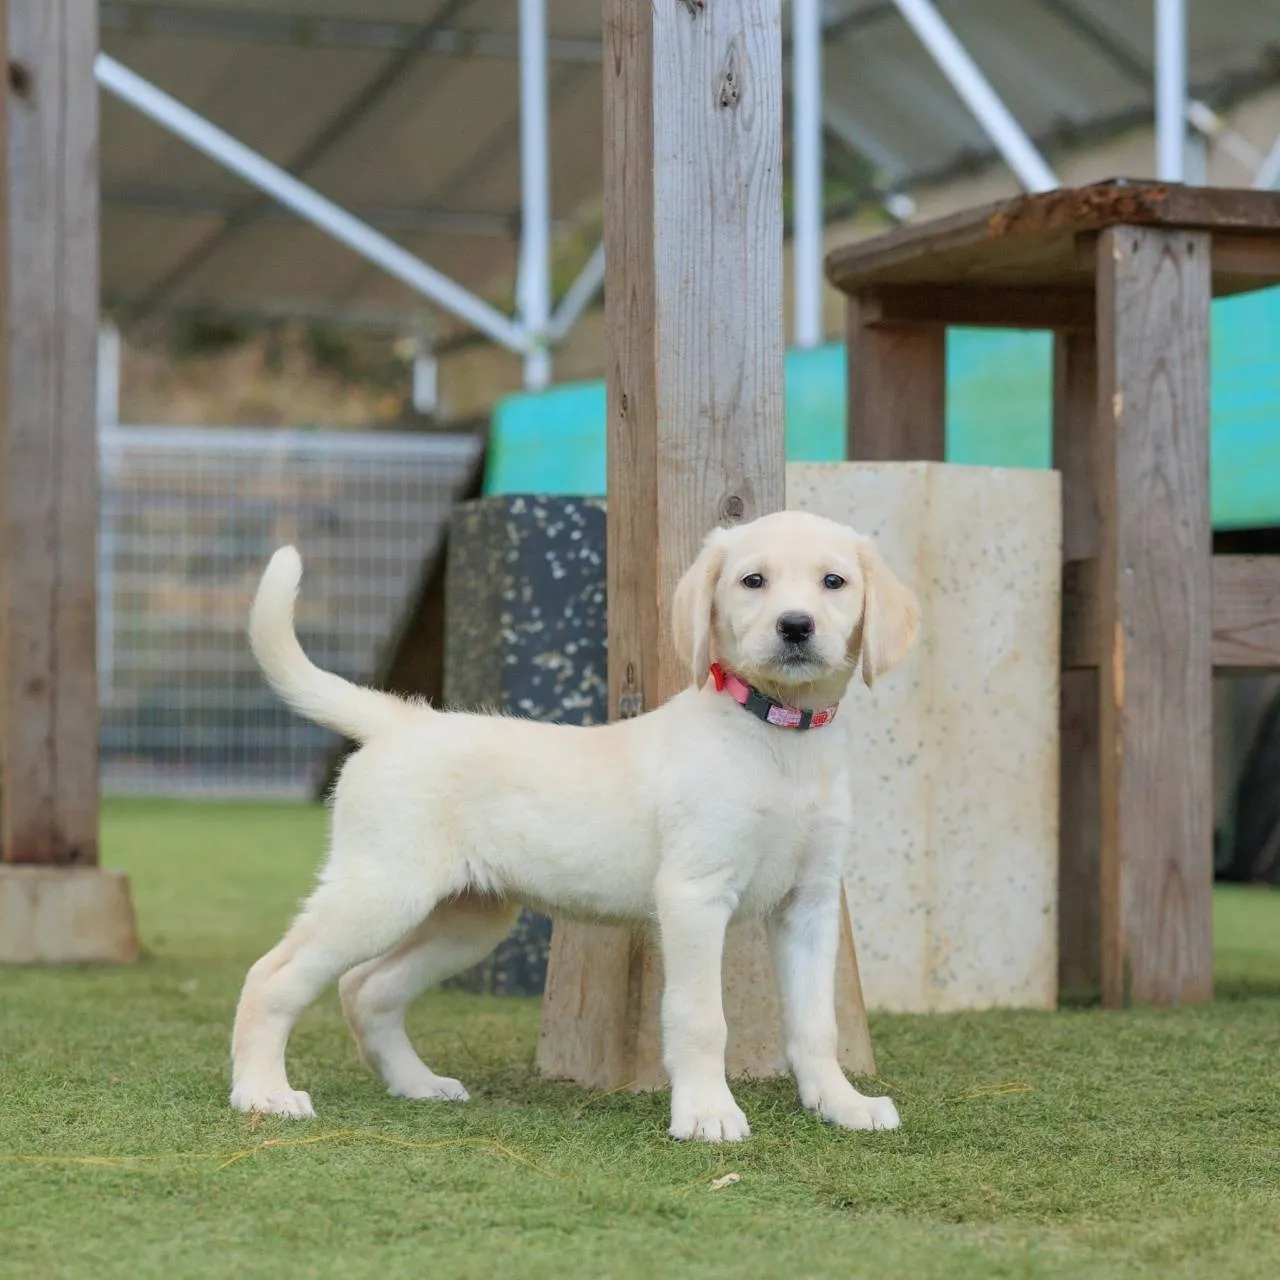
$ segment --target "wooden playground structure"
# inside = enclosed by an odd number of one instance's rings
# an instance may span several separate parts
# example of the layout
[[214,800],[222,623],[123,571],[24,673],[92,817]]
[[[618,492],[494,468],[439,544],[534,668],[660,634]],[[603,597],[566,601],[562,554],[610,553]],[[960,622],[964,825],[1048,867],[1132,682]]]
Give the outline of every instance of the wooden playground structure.
[[[828,275],[849,297],[849,458],[897,461],[943,457],[947,324],[1051,328],[1056,334],[1055,455],[1066,489],[1062,871],[1063,973],[1100,987],[1109,1006],[1210,999],[1211,781],[1210,680],[1213,667],[1280,669],[1280,577],[1275,560],[1212,557],[1208,499],[1208,306],[1211,296],[1280,282],[1280,195],[1118,183],[1035,196],[888,235],[831,255]],[[668,637],[671,591],[707,529],[784,506],[782,40],[779,6],[769,0],[652,5],[605,0],[605,298],[609,333],[609,674],[611,715],[632,717],[658,705],[684,682]],[[138,941],[126,881],[99,867],[95,652],[95,349],[98,324],[97,6],[77,0],[8,0],[2,11],[9,81],[3,107],[3,419],[0,423],[3,685],[0,701],[0,960],[28,962],[135,959]],[[548,1072],[600,1087],[659,1083],[656,955],[642,931],[563,924],[554,933],[538,1063]],[[783,1069],[775,994],[761,927],[731,927],[723,970],[731,1072],[763,1076]],[[843,1063],[856,1071],[873,1067],[848,921],[840,960]]]
[[98,89],[92,73],[98,38],[97,5],[68,0],[10,0],[0,11],[8,75],[0,116],[0,195],[4,240],[0,258],[0,379],[4,396],[0,432],[0,681],[0,961],[133,960],[138,940],[125,877],[98,866],[99,811],[96,644],[97,440],[95,378],[99,307]]

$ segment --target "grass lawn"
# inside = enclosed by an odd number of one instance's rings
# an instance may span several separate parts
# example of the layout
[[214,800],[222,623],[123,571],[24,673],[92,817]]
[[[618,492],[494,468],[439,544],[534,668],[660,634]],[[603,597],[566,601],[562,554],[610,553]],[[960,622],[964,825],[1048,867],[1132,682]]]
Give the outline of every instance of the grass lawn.
[[[394,1102],[357,1061],[332,993],[305,1017],[292,1043],[292,1077],[315,1098],[321,1119],[305,1124],[234,1116],[226,1106],[227,1043],[234,1003],[247,964],[276,940],[320,856],[324,815],[308,808],[115,803],[104,814],[106,860],[131,872],[147,955],[128,970],[0,970],[0,1277],[492,1277],[822,1277],[1203,1276],[1223,1280],[1280,1276],[1280,891],[1238,890],[1217,897],[1218,1001],[1183,1011],[1020,1013],[875,1019],[877,1059],[904,1116],[900,1133],[867,1135],[833,1131],[799,1109],[789,1085],[759,1084],[738,1091],[755,1133],[742,1147],[710,1148],[667,1141],[663,1095],[591,1097],[532,1072],[536,1001],[430,994],[414,1011],[415,1034],[429,1063],[467,1083],[474,1100],[465,1106]],[[733,1171],[741,1180],[716,1190],[712,1180]]]

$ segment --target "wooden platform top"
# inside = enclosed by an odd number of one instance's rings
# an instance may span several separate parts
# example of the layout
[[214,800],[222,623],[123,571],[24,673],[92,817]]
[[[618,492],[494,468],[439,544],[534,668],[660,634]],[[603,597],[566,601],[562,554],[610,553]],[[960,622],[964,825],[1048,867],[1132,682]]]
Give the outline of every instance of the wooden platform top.
[[1201,187],[1114,178],[1094,185],[1021,196],[919,224],[910,225],[831,251],[826,260],[826,273],[833,286],[851,294],[897,285],[1090,289],[1093,278],[1093,236],[1116,224],[1214,232],[1214,294],[1236,293],[1280,283],[1280,192]]

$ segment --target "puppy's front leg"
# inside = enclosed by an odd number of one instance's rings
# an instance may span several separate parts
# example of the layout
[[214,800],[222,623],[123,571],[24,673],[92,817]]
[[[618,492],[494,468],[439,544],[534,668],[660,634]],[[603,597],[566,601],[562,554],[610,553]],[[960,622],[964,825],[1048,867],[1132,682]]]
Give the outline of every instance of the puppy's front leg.
[[734,904],[702,885],[692,886],[686,882],[658,889],[658,910],[664,973],[662,1008],[663,1054],[672,1089],[670,1137],[715,1142],[741,1140],[749,1135],[749,1125],[728,1087],[725,1071],[727,1027],[723,1009],[721,972],[725,935]]
[[895,1129],[901,1121],[891,1098],[864,1096],[847,1080],[837,1058],[838,1032],[835,1005],[835,976],[840,924],[840,879],[833,871],[797,888],[769,921],[775,972],[781,999],[784,1037],[788,1058],[795,1076],[802,1103],[828,1121],[849,1129]]

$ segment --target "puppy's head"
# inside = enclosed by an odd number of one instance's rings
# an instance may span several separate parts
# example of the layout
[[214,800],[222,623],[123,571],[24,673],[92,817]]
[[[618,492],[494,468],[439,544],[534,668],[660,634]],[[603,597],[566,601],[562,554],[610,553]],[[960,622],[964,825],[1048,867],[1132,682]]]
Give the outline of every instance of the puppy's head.
[[890,571],[872,542],[844,525],[809,513],[782,512],[709,534],[697,559],[678,584],[673,603],[673,633],[678,654],[689,664],[695,685],[703,685],[714,660],[757,687],[795,705],[839,700],[859,659],[867,686],[906,656],[916,639],[919,615],[916,597]]

